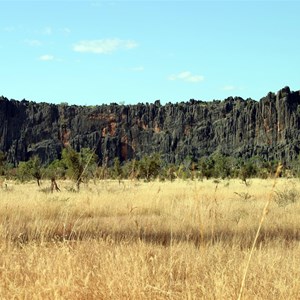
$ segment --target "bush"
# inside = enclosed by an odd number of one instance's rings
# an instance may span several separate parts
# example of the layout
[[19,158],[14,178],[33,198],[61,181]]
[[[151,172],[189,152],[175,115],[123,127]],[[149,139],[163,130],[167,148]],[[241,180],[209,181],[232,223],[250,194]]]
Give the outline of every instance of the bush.
[[286,188],[282,191],[277,191],[274,200],[277,204],[278,206],[283,207],[288,206],[286,205],[292,204],[297,202],[299,198],[299,194],[298,190],[294,187],[290,188]]
[[21,181],[22,182],[29,179],[33,177],[37,182],[38,186],[40,186],[40,181],[42,177],[42,164],[40,158],[37,156],[33,156],[26,162],[20,162],[18,168],[18,173],[17,171],[18,176]]
[[160,169],[161,160],[159,154],[153,154],[155,155],[145,156],[139,161],[138,166],[139,173],[139,177],[143,178],[147,181],[150,181],[150,179],[154,179],[155,178],[159,175]]
[[82,148],[79,153],[70,147],[63,150],[62,154],[62,158],[63,162],[67,167],[67,173],[76,183],[77,190],[79,191],[81,182],[85,179],[95,176],[96,169],[97,167],[96,163],[97,159],[97,155],[91,150],[87,148]]

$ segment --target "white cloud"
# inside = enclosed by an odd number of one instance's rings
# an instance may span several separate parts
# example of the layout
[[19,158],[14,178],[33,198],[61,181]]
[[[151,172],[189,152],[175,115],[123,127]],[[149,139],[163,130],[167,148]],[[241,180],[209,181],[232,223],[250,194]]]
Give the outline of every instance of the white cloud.
[[204,77],[201,75],[195,75],[188,71],[185,71],[178,74],[174,74],[168,77],[170,78],[167,79],[172,80],[181,80],[183,81],[195,83],[200,82],[204,80]]
[[39,57],[39,60],[44,61],[50,61],[54,60],[54,56],[52,55],[44,54],[46,55],[43,55]]
[[71,31],[68,27],[64,27],[64,29],[63,27],[61,31],[65,34],[67,35],[71,33]]
[[224,91],[231,91],[236,89],[236,87],[232,85],[227,85],[222,88]]
[[144,67],[142,66],[139,66],[131,68],[131,71],[137,72],[141,72],[144,71]]
[[135,41],[131,40],[111,39],[104,39],[100,40],[93,40],[81,41],[74,45],[73,50],[77,52],[85,52],[99,54],[108,54],[120,49],[132,49],[138,46],[138,45]]
[[15,27],[11,26],[7,26],[3,28],[3,31],[7,32],[11,32],[15,31]]
[[91,3],[91,6],[94,7],[102,7],[103,5],[103,3],[94,1],[94,2]]
[[25,42],[28,46],[37,47],[42,45],[42,42],[38,40],[32,40],[28,39],[26,40],[25,41]]
[[49,26],[48,26],[46,27],[42,30],[42,33],[45,35],[51,35],[53,32],[52,28]]

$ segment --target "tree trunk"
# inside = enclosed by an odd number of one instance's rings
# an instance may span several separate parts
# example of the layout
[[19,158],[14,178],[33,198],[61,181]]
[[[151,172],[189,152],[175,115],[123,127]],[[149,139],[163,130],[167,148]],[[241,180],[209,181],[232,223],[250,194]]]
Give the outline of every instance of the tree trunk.
[[51,192],[52,194],[55,188],[55,191],[59,192],[60,190],[56,182],[55,178],[51,178]]

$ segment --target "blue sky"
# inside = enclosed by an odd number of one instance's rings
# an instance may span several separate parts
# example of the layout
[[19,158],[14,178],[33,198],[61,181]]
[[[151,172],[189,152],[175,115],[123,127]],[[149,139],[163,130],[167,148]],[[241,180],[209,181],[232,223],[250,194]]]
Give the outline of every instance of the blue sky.
[[287,85],[293,90],[300,90],[300,17],[300,2],[296,1],[123,1],[74,1],[68,0],[54,1],[8,1],[0,0],[0,95],[10,98],[57,103],[65,102],[81,105],[93,105],[113,102],[131,104],[142,102],[153,102],[157,99],[161,99],[162,103],[182,101],[187,101],[192,98],[204,100],[223,99],[229,96],[249,97],[258,100],[270,91],[276,91]]

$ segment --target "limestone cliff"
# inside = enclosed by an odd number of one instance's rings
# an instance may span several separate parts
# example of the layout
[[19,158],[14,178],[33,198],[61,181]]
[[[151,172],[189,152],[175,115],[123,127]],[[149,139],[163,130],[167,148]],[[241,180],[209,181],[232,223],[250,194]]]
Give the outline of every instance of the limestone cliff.
[[222,101],[207,102],[192,100],[186,103],[167,104],[162,106],[158,100],[153,104],[122,105],[112,104],[92,107],[84,106],[71,106],[10,100],[0,96],[0,150],[7,153],[9,161],[15,164],[26,159],[35,154],[39,155],[43,161],[48,162],[59,157],[64,146],[70,145],[77,150],[84,146],[95,150],[102,164],[111,163],[114,157],[119,157],[121,161],[133,158],[139,158],[146,154],[157,152],[161,153],[165,161],[172,162],[180,162],[188,156],[198,159],[202,156],[211,154],[216,151],[237,157],[249,157],[259,155],[266,159],[279,159],[288,163],[297,157],[300,151],[300,91],[292,92],[286,86],[276,94],[270,93],[258,102],[251,99],[234,98],[230,97]]

